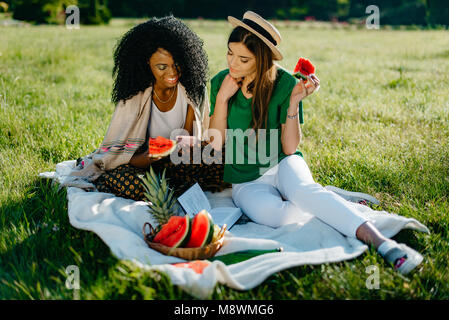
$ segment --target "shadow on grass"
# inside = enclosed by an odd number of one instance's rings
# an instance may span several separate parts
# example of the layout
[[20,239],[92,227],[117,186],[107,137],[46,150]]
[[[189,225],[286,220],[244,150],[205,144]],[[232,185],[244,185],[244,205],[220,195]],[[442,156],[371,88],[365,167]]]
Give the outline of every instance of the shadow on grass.
[[140,272],[136,279],[136,270],[125,261],[120,261],[113,256],[109,248],[95,233],[77,229],[71,226],[68,218],[66,189],[59,189],[48,180],[37,179],[30,184],[23,201],[9,203],[0,208],[3,223],[0,227],[1,236],[0,241],[1,247],[5,248],[0,254],[0,297],[8,299],[74,299],[74,292],[66,288],[67,267],[73,265],[79,267],[80,283],[80,299],[191,299],[191,296],[172,286],[167,276],[158,272]]
[[2,246],[8,249],[0,254],[1,265],[0,270],[2,280],[0,293],[4,297],[15,299],[62,299],[71,298],[72,292],[65,287],[65,269],[70,265],[78,265],[81,271],[81,281],[83,281],[83,269],[89,270],[88,278],[91,274],[97,277],[104,273],[117,262],[109,253],[109,248],[97,237],[89,232],[74,229],[68,222],[66,193],[65,189],[59,190],[57,186],[52,186],[50,181],[37,179],[30,184],[23,201],[19,202],[11,202],[1,208],[2,216],[8,217],[1,226],[2,240]]

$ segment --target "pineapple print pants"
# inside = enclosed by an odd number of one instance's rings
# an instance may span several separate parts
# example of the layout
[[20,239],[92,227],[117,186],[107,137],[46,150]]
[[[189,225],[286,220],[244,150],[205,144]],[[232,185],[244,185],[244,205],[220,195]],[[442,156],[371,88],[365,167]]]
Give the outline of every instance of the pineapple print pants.
[[[225,153],[223,148],[219,155],[223,158],[221,164],[209,164],[203,158],[200,164],[193,164],[193,161],[187,164],[181,163],[176,165],[171,161],[169,156],[155,162],[151,165],[156,174],[162,174],[163,170],[166,170],[165,176],[167,179],[169,186],[175,190],[175,196],[179,196],[197,182],[204,191],[218,192],[231,187],[231,184],[224,182],[223,178]],[[137,200],[145,200],[144,192],[145,191],[140,177],[145,174],[146,169],[138,168],[129,164],[123,164],[114,169],[107,171],[103,174],[94,182],[98,191],[115,194],[117,196]]]

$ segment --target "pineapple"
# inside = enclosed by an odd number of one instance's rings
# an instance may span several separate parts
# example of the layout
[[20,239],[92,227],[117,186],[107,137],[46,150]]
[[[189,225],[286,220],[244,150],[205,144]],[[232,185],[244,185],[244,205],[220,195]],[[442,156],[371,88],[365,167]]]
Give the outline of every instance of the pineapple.
[[150,171],[146,173],[146,177],[141,177],[144,188],[147,191],[144,194],[148,201],[149,211],[158,224],[156,230],[156,234],[168,220],[173,216],[177,214],[178,210],[177,198],[174,195],[174,189],[169,188],[165,174],[165,168],[162,174],[162,178],[159,174],[157,176],[150,165]]

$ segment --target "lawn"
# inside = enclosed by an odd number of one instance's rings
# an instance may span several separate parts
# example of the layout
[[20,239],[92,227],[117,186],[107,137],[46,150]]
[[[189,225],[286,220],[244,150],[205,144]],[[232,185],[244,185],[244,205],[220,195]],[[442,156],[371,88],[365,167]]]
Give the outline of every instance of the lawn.
[[[410,275],[400,276],[372,249],[352,261],[293,268],[274,274],[256,288],[242,292],[217,284],[212,299],[449,299],[448,259],[449,196],[449,42],[448,31],[332,28],[284,25],[278,27],[283,36],[281,47],[285,58],[280,64],[291,71],[300,55],[315,62],[321,83],[320,91],[304,101],[303,139],[299,146],[318,183],[374,194],[382,203],[374,208],[418,219],[430,229],[431,235],[404,230],[393,239],[404,242],[423,254],[424,262]],[[116,259],[105,244],[93,233],[73,228],[68,221],[66,192],[37,177],[39,172],[54,171],[55,164],[87,154],[99,145],[108,126],[114,107],[110,100],[111,87],[112,51],[117,39],[136,22],[132,20],[117,19],[109,26],[88,27],[72,30],[57,26],[0,27],[0,299],[73,299],[75,294],[65,287],[67,265],[79,266],[81,283],[79,299],[193,299],[190,295],[173,285],[164,274],[143,271],[128,262]],[[205,42],[211,77],[226,66],[225,59],[226,41],[230,28],[225,22],[187,21]],[[371,265],[379,266],[380,273],[379,289],[368,289],[365,283],[369,274],[364,270]]]

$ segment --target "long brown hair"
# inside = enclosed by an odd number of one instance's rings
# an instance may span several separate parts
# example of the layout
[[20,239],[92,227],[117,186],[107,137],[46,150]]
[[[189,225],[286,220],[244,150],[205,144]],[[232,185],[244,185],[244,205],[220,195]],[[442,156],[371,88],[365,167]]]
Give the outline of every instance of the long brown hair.
[[248,85],[247,90],[249,92],[253,95],[252,104],[252,128],[257,131],[258,129],[267,128],[268,112],[268,106],[274,87],[276,75],[276,67],[273,62],[273,56],[272,52],[266,44],[255,35],[248,30],[239,26],[232,30],[227,43],[235,42],[242,43],[256,56],[256,75],[254,80]]

